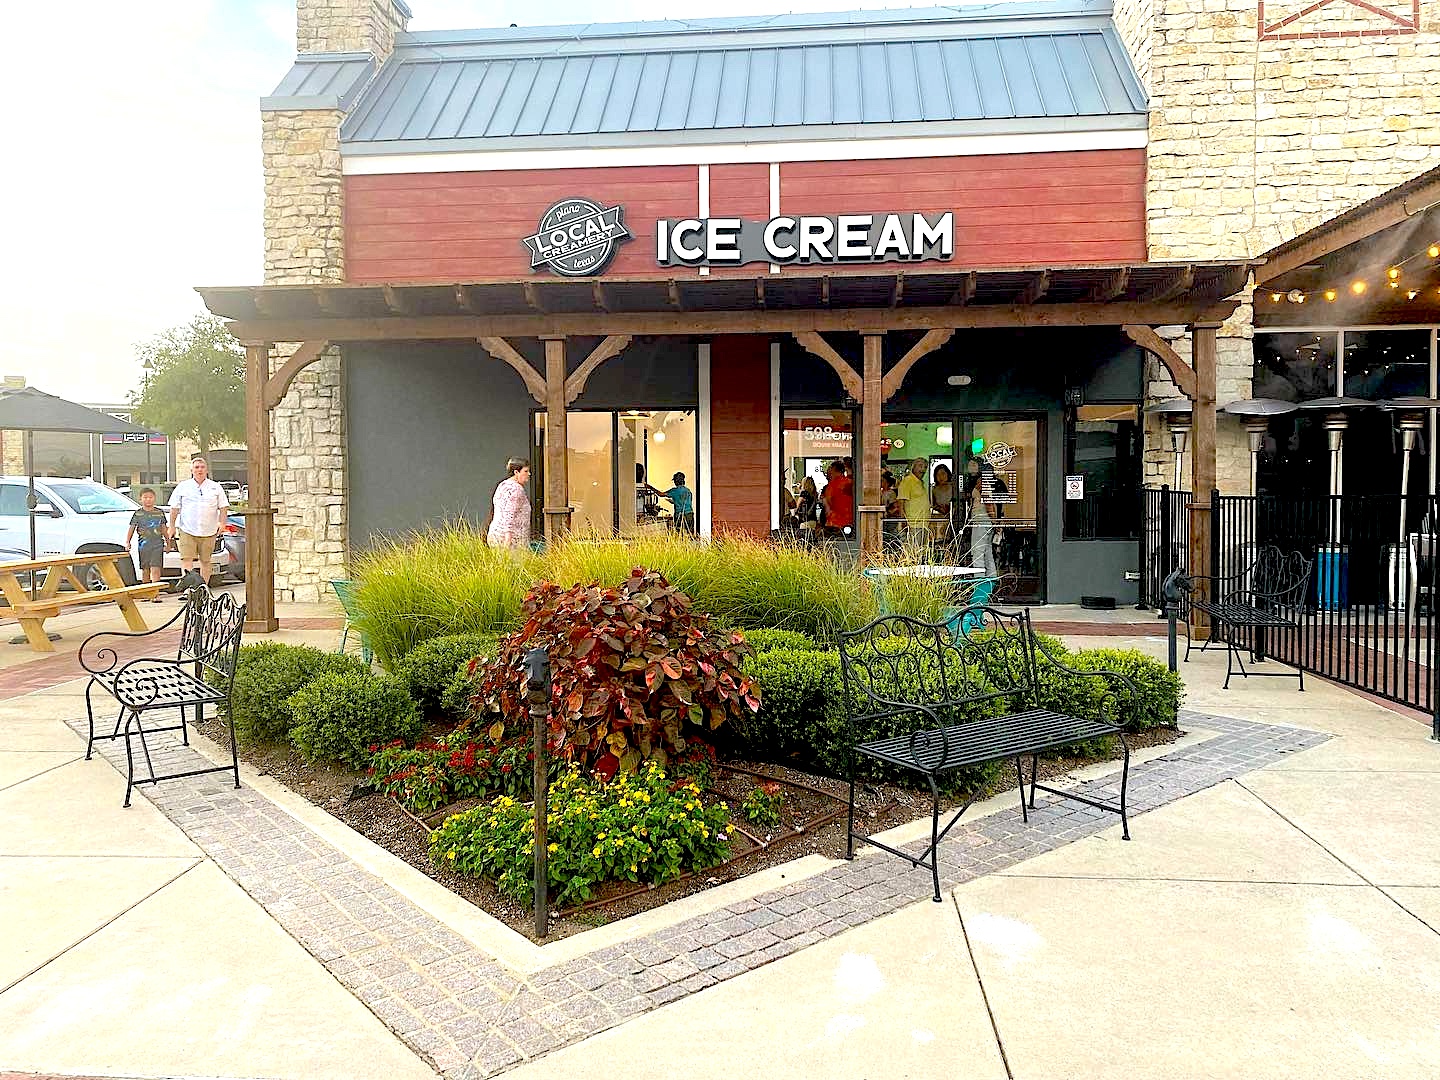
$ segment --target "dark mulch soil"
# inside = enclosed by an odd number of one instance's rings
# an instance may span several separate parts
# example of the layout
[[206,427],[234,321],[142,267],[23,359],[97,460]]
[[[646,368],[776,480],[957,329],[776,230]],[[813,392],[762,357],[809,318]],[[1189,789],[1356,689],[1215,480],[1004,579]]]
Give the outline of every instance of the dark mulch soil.
[[[737,832],[731,861],[681,880],[611,899],[553,916],[547,942],[635,914],[731,880],[814,853],[833,858],[844,856],[846,783],[772,763],[729,760],[719,771],[710,798],[727,800],[733,812],[752,787],[766,777],[782,782],[785,799],[780,826],[767,829],[751,825],[734,813],[734,821],[753,836],[749,839]],[[533,937],[532,910],[499,893],[491,883],[450,873],[431,864],[428,853],[427,827],[386,796],[355,793],[362,778],[342,766],[306,764],[289,746],[241,745],[240,757],[260,772],[269,775],[423,873],[528,937]],[[857,788],[857,824],[861,832],[876,833],[930,815],[929,794],[884,783],[869,783]],[[1041,780],[1054,780],[1096,759],[1060,757],[1041,760]],[[1175,728],[1161,728],[1128,737],[1132,749],[1170,743],[1184,733]],[[221,721],[209,717],[199,731],[216,742],[228,742],[228,731]],[[1016,787],[1013,771],[1007,770],[990,790],[994,795]],[[958,806],[963,798],[942,798],[942,806]],[[609,895],[634,889],[633,884],[616,885]]]

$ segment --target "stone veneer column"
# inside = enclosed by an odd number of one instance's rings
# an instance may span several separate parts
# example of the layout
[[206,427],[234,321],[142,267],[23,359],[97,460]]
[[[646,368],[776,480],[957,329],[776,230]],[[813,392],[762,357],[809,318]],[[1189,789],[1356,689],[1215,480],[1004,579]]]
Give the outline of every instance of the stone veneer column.
[[[1440,6],[1424,5],[1418,34],[1376,36],[1375,31],[1396,25],[1352,4],[1331,4],[1309,13],[1279,32],[1333,35],[1297,40],[1261,39],[1256,0],[1117,0],[1113,19],[1150,96],[1147,208],[1150,258],[1159,260],[1251,258],[1440,163]],[[1253,358],[1250,297],[1219,333],[1218,403],[1249,396]],[[1249,491],[1248,445],[1241,425],[1222,416],[1218,434],[1218,485],[1226,492]],[[1146,481],[1159,482],[1170,474],[1158,422],[1147,422]],[[1178,395],[1167,379],[1150,377],[1151,398]],[[1267,23],[1289,14],[1271,5]]]
[[[276,598],[281,601],[318,601],[329,579],[345,577],[347,515],[343,367],[338,349],[332,349],[298,376],[272,415],[272,498],[276,511]],[[267,284],[328,283],[344,280],[343,195],[339,146],[340,112],[333,110],[271,111],[262,114],[265,182],[265,280]],[[295,346],[286,344],[273,350],[272,366],[281,365]]]
[[353,52],[368,52],[382,58],[392,51],[396,34],[405,29],[410,12],[403,2],[396,0],[299,0],[297,7],[297,48],[299,53]]

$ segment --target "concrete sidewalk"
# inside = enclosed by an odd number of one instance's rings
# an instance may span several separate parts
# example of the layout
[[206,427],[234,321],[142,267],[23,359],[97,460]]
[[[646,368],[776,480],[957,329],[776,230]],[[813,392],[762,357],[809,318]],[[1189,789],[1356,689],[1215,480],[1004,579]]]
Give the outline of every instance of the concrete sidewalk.
[[[1223,693],[1215,656],[1186,669],[1191,710],[1334,735],[1315,748],[1239,760],[1218,785],[1197,772],[1225,740],[1203,732],[1138,772],[1159,807],[1134,818],[1129,844],[1108,823],[1043,817],[1021,840],[1051,832],[1051,850],[1026,859],[1025,849],[953,875],[944,905],[907,900],[928,890],[928,877],[877,851],[848,866],[810,865],[777,893],[774,878],[755,886],[791,898],[850,874],[859,892],[891,899],[850,909],[854,928],[781,938],[756,928],[778,946],[712,968],[681,947],[697,926],[718,927],[775,909],[728,893],[720,910],[671,925],[642,917],[542,948],[505,942],[457,901],[448,908],[375,855],[257,782],[236,793],[221,781],[192,796],[176,781],[121,811],[122,778],[100,756],[89,763],[67,721],[84,714],[78,681],[0,701],[0,926],[0,1070],[95,1076],[369,1077],[476,1076],[510,1068],[512,1077],[592,1075],[727,1077],[752,1071],[780,1077],[1434,1076],[1440,1040],[1432,1009],[1440,977],[1440,754],[1424,725],[1315,680],[1302,695],[1287,680],[1238,680]],[[377,924],[358,959],[390,948],[415,959],[370,982],[295,919],[296,891],[259,876],[269,856],[240,858],[216,841],[252,805],[278,843],[316,853],[318,872],[368,882],[363,902],[340,901],[362,927],[385,889],[403,920],[393,940]],[[475,1002],[480,989],[422,993],[421,976],[444,970],[448,987],[475,986],[484,968],[493,1024],[470,1031],[443,1010]],[[1015,808],[1002,799],[970,827],[956,853],[998,851]],[[576,1006],[652,981],[657,989],[616,1002],[601,1032]],[[1162,650],[1162,640],[1106,637],[1094,644]],[[1198,793],[1164,800],[1166,784],[1200,783]],[[685,983],[645,979],[684,962]],[[424,948],[451,950],[451,958],[420,962]]]

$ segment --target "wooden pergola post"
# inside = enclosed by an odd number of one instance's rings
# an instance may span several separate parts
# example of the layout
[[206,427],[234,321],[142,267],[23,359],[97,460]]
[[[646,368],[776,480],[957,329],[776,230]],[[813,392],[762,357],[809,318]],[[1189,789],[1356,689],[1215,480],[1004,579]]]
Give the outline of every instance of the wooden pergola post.
[[553,542],[569,531],[571,523],[568,490],[567,456],[566,341],[565,336],[543,336],[545,355],[545,499],[544,506],[546,542]]
[[[1216,443],[1216,409],[1217,323],[1192,325],[1192,360],[1195,382],[1192,410],[1191,458],[1192,472],[1192,498],[1190,514],[1190,574],[1197,576],[1207,576],[1211,573],[1212,551],[1217,523],[1211,520],[1211,493],[1215,487],[1217,472]],[[1197,617],[1196,630],[1206,629],[1206,625]]]
[[884,330],[863,333],[863,385],[861,431],[862,446],[860,471],[861,487],[858,503],[858,521],[862,559],[867,560],[881,550],[883,539],[883,523],[884,507],[881,500],[881,449],[883,393],[883,360]]
[[271,503],[270,407],[267,398],[271,344],[246,344],[245,392],[246,396],[247,470],[249,485],[249,506],[246,516],[246,616],[244,627],[245,633],[271,633],[279,629],[274,607],[274,509]]

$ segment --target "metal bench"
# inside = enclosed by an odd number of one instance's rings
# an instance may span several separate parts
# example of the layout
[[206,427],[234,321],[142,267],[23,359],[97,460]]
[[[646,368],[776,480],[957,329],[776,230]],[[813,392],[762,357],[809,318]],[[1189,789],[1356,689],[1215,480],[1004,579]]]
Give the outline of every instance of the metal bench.
[[[1190,596],[1190,615],[1186,620],[1186,663],[1191,656],[1193,612],[1206,614],[1211,624],[1210,636],[1199,651],[1206,651],[1217,636],[1226,647],[1227,667],[1223,688],[1228,690],[1230,678],[1237,667],[1242,676],[1298,677],[1300,691],[1304,691],[1303,671],[1247,671],[1239,653],[1250,651],[1252,665],[1264,659],[1266,631],[1298,628],[1306,601],[1313,562],[1298,552],[1282,553],[1277,546],[1263,546],[1250,566],[1239,573],[1226,576],[1188,576],[1180,582]],[[1248,644],[1237,640],[1238,634],[1249,633]],[[1198,585],[1201,596],[1195,596]]]
[[[213,594],[203,584],[189,591],[182,609],[163,626],[142,633],[102,632],[87,638],[80,648],[80,663],[91,676],[85,692],[89,731],[86,759],[90,760],[96,741],[125,739],[128,778],[123,806],[130,807],[132,790],[139,785],[215,772],[231,772],[239,789],[238,756],[232,719],[230,726],[230,764],[157,775],[146,736],[168,731],[181,731],[183,744],[188,746],[187,710],[193,707],[195,724],[203,721],[205,704],[229,703],[243,627],[245,607],[228,594]],[[120,654],[126,642],[151,637],[171,628],[177,622],[181,622],[179,642],[173,657],[142,656],[122,661]],[[118,703],[119,711],[112,732],[96,735],[93,693],[98,687]],[[179,723],[148,727],[147,715],[166,709],[179,709]],[[149,776],[136,778],[133,742],[139,740]]]
[[[1102,678],[1136,696],[1134,684],[1124,676],[1110,671],[1074,671],[1037,644],[1028,611],[1006,612],[978,605],[962,612],[963,635],[956,635],[950,623],[930,623],[902,616],[884,616],[840,638],[843,683],[848,705],[850,747],[847,858],[853,858],[855,842],[869,843],[932,873],[937,903],[940,899],[938,846],[980,794],[974,792],[944,828],[940,828],[940,780],[961,768],[1013,759],[1020,786],[1022,818],[1026,822],[1040,790],[1120,815],[1124,839],[1129,839],[1127,804],[1129,750],[1119,696],[1112,690],[1101,696],[1100,717],[1077,717],[1042,707],[1038,687],[1041,664],[1080,678]],[[931,843],[917,856],[855,832],[855,770],[862,756],[924,777],[933,799]],[[1038,783],[1038,756],[1042,752],[1104,736],[1119,736],[1123,754],[1118,806]],[[1021,758],[1032,758],[1028,806]],[[878,730],[890,733],[863,739],[856,732]]]

